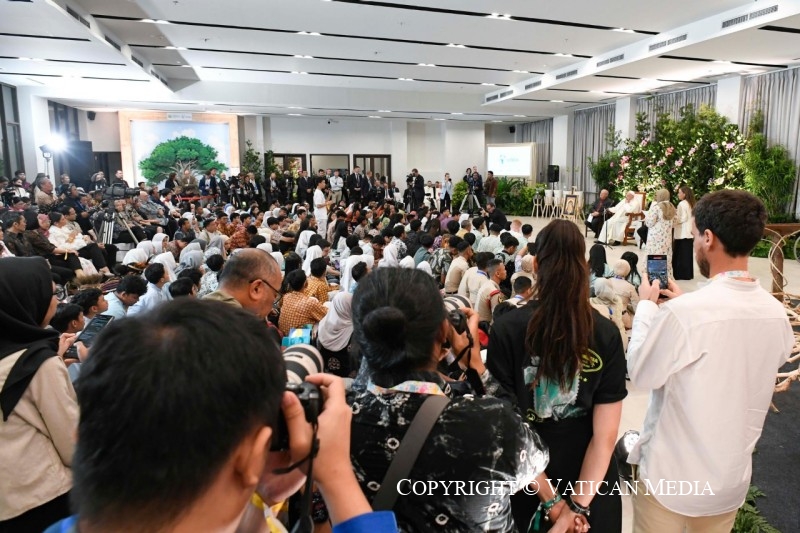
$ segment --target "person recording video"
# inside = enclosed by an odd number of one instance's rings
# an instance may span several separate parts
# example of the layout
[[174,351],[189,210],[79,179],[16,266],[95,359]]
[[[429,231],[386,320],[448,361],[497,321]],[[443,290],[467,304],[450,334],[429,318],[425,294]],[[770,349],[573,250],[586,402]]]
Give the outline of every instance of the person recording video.
[[[77,394],[81,412],[76,450],[72,462],[74,516],[51,526],[46,533],[78,530],[84,533],[107,531],[273,531],[268,507],[280,503],[304,484],[309,463],[313,459],[313,477],[327,505],[335,532],[397,531],[392,512],[373,513],[360,491],[348,456],[351,411],[345,402],[343,382],[334,376],[318,374],[305,378],[312,388],[319,391],[323,403],[316,430],[305,420],[304,407],[296,395],[286,391],[287,365],[262,322],[251,313],[220,302],[198,301],[189,306],[175,300],[150,313],[112,323],[97,339],[82,370]],[[282,413],[289,436],[287,450],[269,451]],[[255,516],[250,507],[263,507],[270,517],[241,524],[243,515]],[[316,458],[312,454],[312,438],[318,439]]]

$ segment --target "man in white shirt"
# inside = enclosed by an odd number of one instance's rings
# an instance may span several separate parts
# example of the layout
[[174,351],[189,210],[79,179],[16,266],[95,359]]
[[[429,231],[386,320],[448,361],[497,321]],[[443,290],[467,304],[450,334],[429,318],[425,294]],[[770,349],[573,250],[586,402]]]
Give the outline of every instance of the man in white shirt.
[[139,313],[151,311],[161,304],[167,302],[168,298],[165,291],[163,291],[163,287],[169,280],[168,274],[163,264],[157,263],[153,263],[148,265],[144,272],[144,277],[147,281],[147,292],[133,305],[128,310],[127,316],[132,316]]
[[503,229],[500,225],[493,223],[489,229],[489,236],[482,238],[478,244],[477,251],[482,252],[491,252],[492,254],[496,254],[502,251],[503,246],[499,236]]
[[624,200],[615,206],[607,208],[607,212],[614,213],[603,226],[599,235],[599,241],[608,243],[621,242],[624,240],[625,227],[628,221],[628,214],[637,213],[642,211],[641,201],[636,197],[633,191],[628,191]]
[[457,244],[458,255],[453,259],[449,268],[445,279],[444,288],[446,294],[453,294],[457,292],[463,276],[469,267],[469,262],[473,254],[472,248],[468,242],[463,240]]
[[314,212],[314,216],[317,222],[317,231],[321,236],[325,237],[327,227],[328,207],[331,203],[326,198],[324,191],[326,184],[324,179],[318,182],[313,196]]
[[[761,433],[774,388],[777,369],[784,364],[794,345],[794,337],[784,308],[747,271],[749,253],[761,239],[767,215],[763,203],[746,191],[726,190],[705,195],[695,206],[692,232],[694,252],[701,274],[712,280],[698,291],[683,295],[672,281],[667,291],[643,278],[628,353],[628,373],[634,386],[653,390],[640,439],[630,454],[628,462],[638,465],[638,477],[656,489],[645,495],[642,485],[634,498],[634,530],[638,533],[683,531],[730,532],[737,510],[745,499],[751,476],[751,455]],[[658,308],[659,292],[671,299]],[[672,491],[669,484],[685,486],[683,491]]]
[[468,269],[464,274],[458,290],[458,294],[468,298],[472,305],[473,309],[477,307],[477,301],[478,295],[483,285],[490,282],[486,269],[490,260],[494,258],[493,254],[489,252],[479,252],[474,255],[475,266]]
[[[334,206],[338,205],[342,198],[342,191],[344,184],[343,178],[339,174],[339,170],[335,170],[333,175],[330,179],[330,184],[331,200]],[[327,170],[328,175],[330,175],[330,169]]]
[[147,292],[147,283],[145,279],[136,275],[129,275],[122,278],[114,292],[105,295],[105,298],[108,303],[108,308],[103,314],[112,316],[116,319],[121,319],[126,317],[129,308],[137,303],[140,297]]

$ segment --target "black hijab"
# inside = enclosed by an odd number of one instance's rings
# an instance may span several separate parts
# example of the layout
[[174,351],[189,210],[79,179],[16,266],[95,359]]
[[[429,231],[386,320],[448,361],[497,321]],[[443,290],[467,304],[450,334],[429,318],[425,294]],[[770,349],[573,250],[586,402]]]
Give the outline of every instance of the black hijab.
[[45,259],[40,257],[23,258],[13,257],[0,259],[0,321],[3,325],[4,332],[0,339],[0,360],[23,349],[27,349],[16,361],[0,391],[0,404],[4,422],[8,418],[30,383],[41,364],[48,358],[56,355],[58,347],[59,335],[56,330],[43,328],[41,324],[45,317],[53,296],[51,272]]

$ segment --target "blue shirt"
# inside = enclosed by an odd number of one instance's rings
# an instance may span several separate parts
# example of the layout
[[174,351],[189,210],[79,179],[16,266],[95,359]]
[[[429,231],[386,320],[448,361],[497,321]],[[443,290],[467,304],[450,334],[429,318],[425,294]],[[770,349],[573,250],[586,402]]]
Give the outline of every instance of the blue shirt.
[[107,311],[101,314],[113,316],[116,319],[121,319],[126,317],[127,313],[127,307],[123,303],[117,296],[116,293],[113,292],[106,295],[105,294],[105,298],[108,303],[108,307]]

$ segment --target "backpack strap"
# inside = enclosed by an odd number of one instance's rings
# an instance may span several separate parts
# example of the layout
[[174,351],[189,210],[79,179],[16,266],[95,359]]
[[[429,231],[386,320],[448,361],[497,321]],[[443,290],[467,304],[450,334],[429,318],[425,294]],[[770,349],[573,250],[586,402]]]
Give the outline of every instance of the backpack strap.
[[442,412],[450,401],[447,396],[439,395],[430,395],[425,400],[413,419],[397,451],[386,472],[378,492],[372,502],[373,511],[392,510],[398,497],[397,484],[403,479],[408,477],[418,457],[422,447]]

